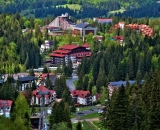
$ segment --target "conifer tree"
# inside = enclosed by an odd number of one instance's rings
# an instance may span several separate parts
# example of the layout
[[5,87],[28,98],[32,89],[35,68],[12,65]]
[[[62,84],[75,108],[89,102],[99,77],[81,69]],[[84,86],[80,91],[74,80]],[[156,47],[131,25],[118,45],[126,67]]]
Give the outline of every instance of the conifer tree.
[[20,93],[17,98],[15,102],[15,106],[13,112],[15,116],[14,125],[18,130],[18,125],[20,129],[21,128],[22,128],[23,126],[24,130],[30,130],[31,128],[30,115],[30,111],[29,106],[25,98],[22,94],[23,93]]
[[82,126],[81,122],[78,122],[76,128],[76,130],[82,130]]
[[107,119],[108,129],[111,130],[120,130],[124,129],[129,130],[131,127],[130,118],[131,120],[130,110],[128,97],[125,91],[125,87],[122,85],[119,89],[118,93],[114,102],[112,103],[114,104],[110,104],[110,108],[108,109],[110,109],[108,115],[109,118],[107,118],[108,120]]

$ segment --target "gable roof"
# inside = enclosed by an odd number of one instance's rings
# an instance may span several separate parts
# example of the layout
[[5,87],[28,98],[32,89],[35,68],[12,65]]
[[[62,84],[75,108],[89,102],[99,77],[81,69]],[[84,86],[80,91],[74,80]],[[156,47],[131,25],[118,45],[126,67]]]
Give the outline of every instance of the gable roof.
[[11,107],[12,103],[12,101],[10,100],[0,100],[0,108],[4,106],[7,107]]
[[72,96],[77,96],[83,98],[84,98],[88,95],[90,95],[90,92],[88,91],[78,90],[75,90],[71,91],[71,93]]
[[32,95],[34,95],[39,98],[41,98],[41,95],[37,93],[40,92],[47,92],[49,93],[44,96],[47,98],[55,92],[54,90],[50,90],[45,87],[45,86],[42,85],[37,88],[37,89],[32,92]]
[[62,46],[61,45],[60,50],[66,49],[67,50],[72,50],[76,48],[78,48],[78,46],[76,45],[71,45],[67,44]]

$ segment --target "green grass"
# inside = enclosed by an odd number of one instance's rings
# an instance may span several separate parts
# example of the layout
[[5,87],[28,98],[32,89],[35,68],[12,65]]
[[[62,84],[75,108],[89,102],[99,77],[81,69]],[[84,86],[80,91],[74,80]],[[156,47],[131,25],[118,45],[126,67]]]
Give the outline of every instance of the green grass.
[[78,81],[79,80],[75,80],[73,83],[75,87],[77,87]]
[[84,119],[99,118],[100,116],[101,115],[97,112],[83,116],[81,117]]
[[[90,129],[88,125],[87,126],[86,122],[81,122],[82,126],[82,130],[89,130]],[[72,123],[73,130],[76,130],[77,123]]]
[[78,107],[79,109],[79,111],[89,110],[92,109],[96,109],[97,107],[97,109],[101,107],[99,106],[85,106],[83,107]]
[[98,127],[99,128],[101,129],[99,130],[106,130],[108,129],[104,128],[100,122],[101,121],[93,121],[92,123]]
[[59,5],[55,6],[57,7],[61,6],[65,8],[66,6],[71,9],[74,10],[80,10],[81,9],[81,5],[77,4],[66,4],[64,5]]
[[126,10],[122,8],[122,9],[111,11],[107,13],[110,14],[114,14],[119,12],[122,13]]

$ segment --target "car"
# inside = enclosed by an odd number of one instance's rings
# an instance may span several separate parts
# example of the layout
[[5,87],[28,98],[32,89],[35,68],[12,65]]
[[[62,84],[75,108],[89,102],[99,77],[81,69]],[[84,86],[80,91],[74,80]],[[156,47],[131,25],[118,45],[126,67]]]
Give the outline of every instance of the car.
[[90,111],[94,111],[94,109],[90,109]]
[[77,112],[78,115],[85,114],[82,112]]

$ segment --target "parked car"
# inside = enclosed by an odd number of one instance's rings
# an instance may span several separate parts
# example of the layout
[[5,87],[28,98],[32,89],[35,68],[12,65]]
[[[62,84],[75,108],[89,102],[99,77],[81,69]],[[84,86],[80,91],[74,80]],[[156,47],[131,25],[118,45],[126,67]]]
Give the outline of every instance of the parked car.
[[84,114],[85,113],[78,111],[80,112],[77,112],[78,115]]

